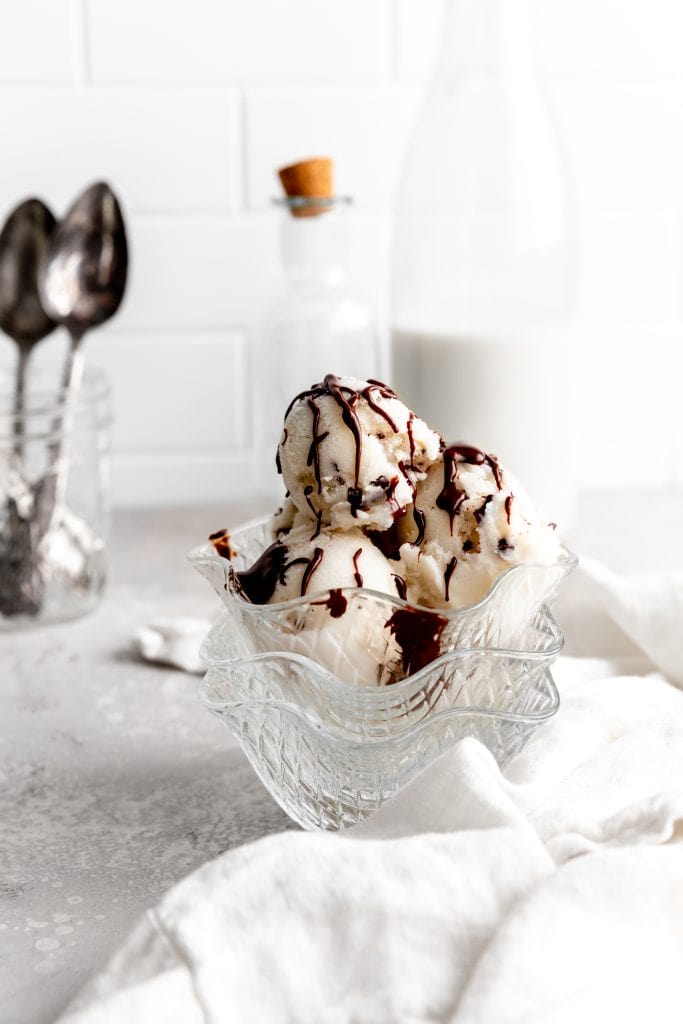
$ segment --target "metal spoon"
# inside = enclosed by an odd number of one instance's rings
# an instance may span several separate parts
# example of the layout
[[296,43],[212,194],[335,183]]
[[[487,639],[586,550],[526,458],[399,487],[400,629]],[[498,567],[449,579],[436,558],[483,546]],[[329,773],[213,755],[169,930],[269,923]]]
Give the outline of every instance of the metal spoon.
[[62,379],[63,419],[55,426],[60,438],[55,444],[53,459],[55,466],[55,506],[63,500],[67,476],[66,455],[75,399],[83,374],[83,338],[87,330],[104,322],[116,313],[124,295],[127,274],[128,254],[125,227],[121,211],[115,195],[108,185],[100,182],[89,187],[76,200],[50,237],[39,270],[39,294],[44,309],[53,320],[66,328],[70,336],[70,346]]
[[15,341],[19,349],[16,373],[13,409],[14,454],[21,456],[23,448],[26,375],[29,357],[33,346],[54,330],[56,323],[43,311],[38,292],[38,268],[56,221],[48,207],[38,198],[30,198],[18,205],[7,218],[0,233],[0,328]]
[[79,385],[82,368],[81,341],[87,330],[104,322],[115,314],[123,298],[127,274],[127,244],[124,223],[119,205],[110,187],[104,183],[96,183],[84,191],[76,200],[51,236],[39,270],[39,293],[45,311],[57,323],[65,326],[71,337],[71,350],[62,382],[66,388]]

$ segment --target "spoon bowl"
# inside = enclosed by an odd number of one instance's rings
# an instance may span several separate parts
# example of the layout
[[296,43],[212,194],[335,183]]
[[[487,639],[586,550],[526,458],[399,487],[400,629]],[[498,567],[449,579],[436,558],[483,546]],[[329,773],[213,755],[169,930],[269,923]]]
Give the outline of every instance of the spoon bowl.
[[128,254],[124,220],[117,200],[109,185],[100,182],[89,187],[76,200],[51,236],[40,267],[39,286],[42,304],[48,315],[57,323],[65,326],[73,338],[79,338],[89,329],[106,321],[117,312],[124,294],[127,276]]
[[45,204],[37,198],[30,198],[18,205],[7,218],[0,232],[0,328],[22,348],[29,349],[53,331],[56,325],[41,304],[38,287],[39,268],[56,223],[54,216]]
[[128,252],[124,221],[117,199],[107,183],[98,182],[86,189],[76,200],[51,236],[40,266],[38,279],[41,302],[48,315],[57,323],[64,326],[70,335],[70,345],[61,383],[64,413],[62,419],[53,423],[54,431],[60,435],[53,452],[54,474],[54,499],[48,503],[51,523],[64,500],[68,473],[68,450],[74,400],[80,386],[84,365],[82,340],[87,330],[103,323],[116,313],[123,298],[127,278]]

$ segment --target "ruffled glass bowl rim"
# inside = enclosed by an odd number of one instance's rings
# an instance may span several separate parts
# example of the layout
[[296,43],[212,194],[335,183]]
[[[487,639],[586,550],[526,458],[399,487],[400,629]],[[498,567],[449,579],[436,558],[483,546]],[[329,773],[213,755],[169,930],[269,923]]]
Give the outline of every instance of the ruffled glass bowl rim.
[[[353,696],[353,702],[357,704],[367,700],[368,704],[384,703],[390,693],[392,705],[401,701],[412,688],[419,689],[426,678],[446,664],[469,657],[486,656],[501,660],[505,658],[517,661],[551,662],[559,656],[564,646],[564,636],[549,612],[546,619],[547,635],[553,639],[553,645],[544,650],[527,650],[492,647],[475,647],[457,648],[444,653],[416,672],[396,682],[384,685],[370,684],[363,686],[350,683],[331,672],[319,663],[306,655],[291,651],[279,650],[258,653],[244,658],[216,658],[208,650],[214,636],[225,624],[223,617],[218,621],[200,646],[200,656],[208,669],[231,668],[261,663],[271,659],[288,660],[306,667],[320,680],[321,689],[328,693],[333,690],[338,691],[339,698]],[[356,591],[362,588],[349,588]]]
[[[531,569],[546,570],[556,568],[562,569],[564,575],[574,570],[578,564],[578,557],[562,544],[562,557],[555,563],[522,562],[511,566],[499,575],[486,593],[479,601],[461,608],[453,609],[432,608],[414,603],[386,593],[363,587],[335,588],[335,592],[349,598],[360,594],[384,601],[393,608],[414,610],[422,614],[434,615],[451,622],[481,609],[494,598],[497,592],[512,575]],[[225,591],[225,596],[239,602],[246,614],[263,617],[265,608],[269,614],[309,606],[331,596],[331,590],[320,591],[304,596],[266,604],[252,604],[240,595],[239,587],[234,578],[235,572],[230,561],[216,553],[209,541],[190,550],[187,559],[195,568],[203,563],[219,566],[226,574],[233,587]],[[263,516],[250,520],[230,533],[230,543],[238,544],[239,535],[266,525],[273,517]]]
[[[369,598],[374,603],[386,606],[388,618],[397,609],[416,609],[421,615],[438,617],[445,623],[486,615],[487,606],[512,574],[538,570],[560,570],[553,583],[549,580],[547,594],[539,605],[533,635],[536,644],[522,642],[516,646],[487,644],[453,647],[414,673],[385,685],[351,683],[335,674],[307,654],[280,646],[247,654],[231,653],[226,634],[246,628],[244,616],[252,619],[254,629],[270,621],[277,630],[283,613],[320,604],[329,591],[268,605],[251,604],[241,596],[230,561],[218,555],[209,543],[191,550],[188,559],[210,582],[224,604],[224,610],[201,645],[200,654],[210,673],[224,676],[272,661],[287,662],[299,670],[304,669],[311,690],[306,700],[304,693],[286,698],[301,706],[318,698],[332,699],[338,709],[354,719],[394,709],[399,705],[408,705],[436,681],[442,667],[470,658],[487,658],[492,662],[508,661],[533,663],[540,670],[554,661],[564,648],[564,637],[547,606],[561,580],[577,563],[576,557],[564,547],[560,561],[547,566],[527,563],[512,566],[499,577],[481,601],[464,609],[429,609],[377,591],[354,587],[342,589],[348,600],[358,602]],[[260,517],[234,531],[230,538],[238,546],[240,536],[265,528],[270,521],[270,517]],[[234,706],[231,700],[216,700],[208,704],[212,710]],[[254,703],[270,701],[253,693]]]
[[[416,733],[453,718],[475,716],[522,724],[541,724],[554,716],[560,706],[560,696],[548,665],[543,675],[543,684],[548,700],[547,706],[541,711],[533,713],[521,713],[501,708],[482,707],[475,705],[465,705],[435,710],[431,707],[419,721],[407,721],[405,728],[394,731],[361,734],[350,727],[351,723],[340,716],[333,721],[321,718],[314,708],[295,700],[281,700],[255,697],[247,703],[242,697],[233,701],[214,698],[216,678],[225,683],[225,677],[214,669],[209,671],[201,682],[198,691],[200,701],[207,710],[218,715],[247,705],[250,709],[271,708],[294,715],[331,741],[356,744],[364,746],[404,741]],[[318,677],[316,684],[330,696],[330,686],[336,683],[348,692],[349,684],[337,678],[306,657],[287,652],[275,652],[244,660],[245,667],[274,660],[298,662]],[[402,683],[410,682],[416,677],[409,677],[401,683],[375,689],[394,695]],[[474,652],[485,657],[499,653],[483,650]],[[515,652],[515,657],[524,658],[522,654]]]

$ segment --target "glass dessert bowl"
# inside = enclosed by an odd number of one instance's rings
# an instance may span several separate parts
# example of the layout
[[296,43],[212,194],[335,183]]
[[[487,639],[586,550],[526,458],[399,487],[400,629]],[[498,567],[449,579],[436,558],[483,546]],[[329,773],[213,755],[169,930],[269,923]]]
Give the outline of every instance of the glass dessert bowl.
[[304,828],[339,829],[354,824],[371,813],[461,738],[472,736],[484,744],[502,766],[522,749],[534,729],[558,710],[559,699],[550,670],[564,643],[548,608],[563,577],[574,568],[577,559],[564,547],[555,565],[516,564],[500,575],[481,602],[463,609],[427,609],[366,588],[340,588],[263,606],[245,600],[237,573],[250,567],[272,540],[272,519],[253,522],[230,535],[230,561],[207,544],[190,552],[190,562],[209,581],[225,607],[203,644],[201,653],[209,668],[200,690],[201,701],[233,731],[262,782],[285,811]]

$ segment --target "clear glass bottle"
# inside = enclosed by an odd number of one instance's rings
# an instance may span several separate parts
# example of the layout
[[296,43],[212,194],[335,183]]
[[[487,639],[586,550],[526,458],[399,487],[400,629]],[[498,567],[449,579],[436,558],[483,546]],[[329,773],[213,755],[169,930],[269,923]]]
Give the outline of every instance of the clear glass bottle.
[[275,454],[282,431],[283,412],[294,396],[329,373],[367,378],[377,376],[380,371],[380,350],[378,332],[372,314],[350,280],[348,224],[351,201],[350,197],[318,198],[296,196],[273,200],[283,210],[280,231],[284,278],[281,293],[271,305],[256,332],[254,340],[252,370],[256,452],[256,490],[263,495],[281,497],[282,486],[275,470]]
[[528,0],[453,0],[447,6],[437,71],[408,149],[399,192],[393,252],[392,324],[393,379],[402,397],[450,440],[465,439],[498,454],[528,487],[530,494],[554,516],[570,518],[573,488],[562,403],[568,392],[574,288],[574,244],[569,222],[567,190],[557,146],[537,87],[532,56]]
[[96,607],[106,578],[106,551],[109,515],[109,441],[111,416],[109,384],[104,373],[88,366],[75,402],[67,409],[64,394],[54,391],[61,368],[30,373],[22,413],[16,411],[13,372],[0,372],[0,631],[76,618]]

